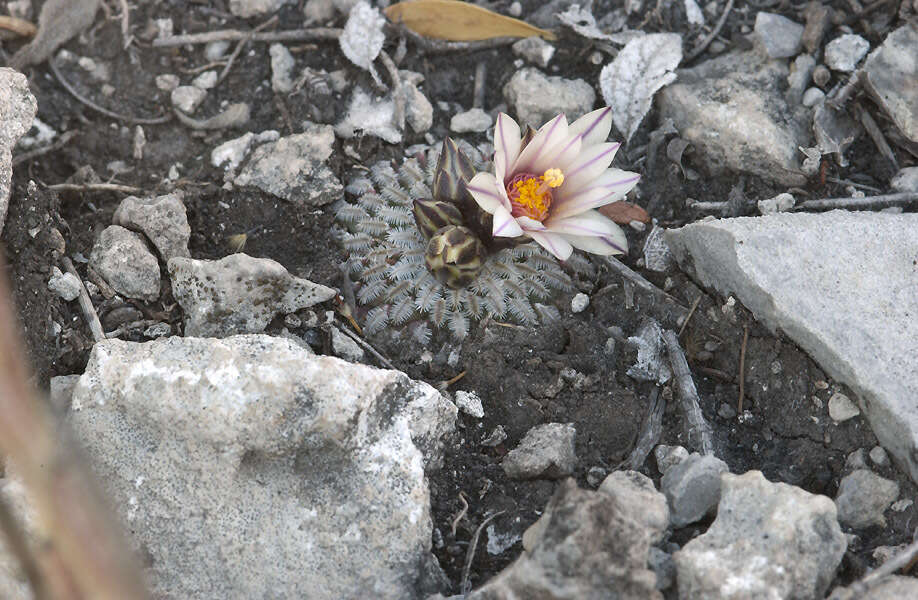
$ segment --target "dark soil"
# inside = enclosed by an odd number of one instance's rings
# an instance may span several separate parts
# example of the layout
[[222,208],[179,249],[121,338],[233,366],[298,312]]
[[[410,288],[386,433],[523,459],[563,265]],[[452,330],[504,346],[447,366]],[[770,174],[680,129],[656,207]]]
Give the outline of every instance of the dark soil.
[[[761,327],[746,310],[700,290],[678,270],[662,275],[641,270],[635,250],[624,261],[672,295],[675,305],[636,289],[630,304],[625,283],[599,266],[597,279],[577,284],[592,300],[586,311],[571,315],[569,295],[556,299],[564,319],[557,326],[533,330],[493,323],[475,328],[462,346],[435,337],[425,361],[422,348],[400,348],[383,335],[369,340],[410,376],[436,383],[467,373],[447,389],[476,391],[485,403],[483,420],[461,414],[459,434],[449,449],[444,468],[430,479],[435,523],[434,551],[457,591],[470,539],[486,516],[501,509],[507,512],[493,523],[492,555],[484,534],[475,555],[470,582],[478,586],[512,561],[520,552],[519,536],[540,514],[557,484],[551,481],[511,481],[504,474],[499,462],[534,424],[572,421],[577,427],[578,484],[592,488],[627,458],[639,433],[653,384],[638,382],[625,374],[636,358],[626,341],[648,317],[676,330],[699,294],[701,298],[681,337],[701,398],[704,417],[714,426],[717,452],[735,474],[759,468],[770,481],[782,481],[834,498],[849,453],[877,443],[866,422],[859,417],[838,425],[828,418],[826,403],[835,390],[854,395],[835,383],[792,342]],[[234,251],[227,237],[246,232],[245,253],[278,261],[293,273],[337,288],[344,254],[331,235],[332,211],[287,203],[255,189],[223,190],[223,172],[210,166],[210,150],[244,131],[195,132],[174,121],[144,128],[147,141],[142,161],[131,158],[134,126],[99,115],[73,98],[43,64],[26,72],[39,103],[38,118],[60,132],[78,132],[63,148],[19,165],[14,172],[11,202],[2,242],[29,353],[39,386],[46,387],[51,376],[83,372],[92,340],[75,303],[62,302],[46,285],[62,239],[82,276],[96,235],[108,224],[122,195],[108,192],[52,192],[44,186],[86,176],[88,166],[100,179],[143,188],[149,195],[183,189],[192,230],[191,251],[195,258],[219,258]],[[172,17],[177,33],[252,27],[262,21],[232,19],[221,0],[208,4],[177,0],[131,5],[136,42],[125,52],[117,14],[107,20],[101,11],[93,28],[64,48],[110,65],[114,93],[106,97],[87,72],[72,62],[59,64],[62,73],[80,92],[106,108],[137,117],[155,117],[169,110],[169,96],[154,86],[158,73],[182,74],[207,62],[202,46],[155,50],[143,34],[151,19]],[[640,197],[633,199],[669,228],[701,218],[686,207],[687,199],[723,200],[742,182],[738,213],[753,214],[755,201],[785,190],[753,177],[699,177],[691,181],[666,156],[664,144],[648,157],[650,134],[659,123],[653,111],[616,160],[618,166],[643,172]],[[267,45],[255,44],[241,52],[227,79],[211,92],[197,115],[215,115],[223,102],[246,102],[254,109],[246,131],[278,130],[284,135],[301,131],[303,120],[335,123],[344,115],[346,96],[323,102],[303,93],[280,98],[271,91]],[[439,100],[471,107],[475,65],[483,61],[487,67],[486,110],[503,103],[501,88],[517,68],[507,49],[425,55],[410,44],[401,67],[425,74],[422,90],[436,107]],[[873,565],[872,548],[911,541],[908,525],[917,510],[888,513],[888,526],[866,530],[850,548],[836,583],[849,583]],[[328,164],[345,183],[357,165],[403,156],[405,147],[426,141],[411,132],[397,147],[373,138],[339,141]],[[549,72],[596,83],[601,66],[587,60],[597,49],[586,39],[562,31]],[[855,145],[847,169],[828,163],[824,174],[884,189],[890,172],[869,143]],[[704,35],[688,28],[681,3],[647,2],[648,12],[629,18],[630,27],[683,33],[689,49]],[[346,69],[354,81],[369,86],[369,77],[345,60],[335,42],[293,46],[299,72],[303,67]],[[718,38],[729,48],[743,48],[758,8],[739,1]],[[156,303],[130,302],[140,313],[181,326],[181,311],[167,287]],[[667,403],[661,444],[685,444],[680,409],[673,400]],[[797,194],[816,198],[847,195],[843,187],[817,177]],[[739,359],[744,330],[748,326],[744,416],[737,418]],[[864,34],[874,45],[882,40],[896,2],[874,13],[879,33]],[[903,498],[915,497],[915,489],[906,474],[891,466],[877,471],[900,482]],[[279,12],[279,29],[300,28],[303,14],[294,5]],[[108,331],[119,327],[118,306],[104,301],[97,307]],[[432,137],[438,141],[448,134],[449,113],[436,108]],[[802,16],[786,2],[764,2],[770,9],[802,22]],[[499,425],[509,437],[493,448],[480,443]],[[328,346],[322,334],[300,330],[320,352]],[[651,455],[641,470],[659,483],[660,474]],[[680,544],[704,530],[694,526],[673,535]],[[646,232],[628,230],[633,249],[640,249]],[[620,4],[602,0],[593,6],[597,17]],[[452,531],[452,522],[462,508],[461,493],[468,499],[468,511]],[[689,150],[682,165],[704,175]],[[122,160],[129,169],[114,175],[108,165]],[[524,18],[542,4],[524,0]],[[347,145],[362,158],[357,162],[343,151]],[[172,166],[180,173],[177,182],[166,178]],[[615,339],[613,353],[606,352],[608,339]],[[17,47],[7,41],[4,49],[9,55]],[[500,550],[501,539],[517,540]],[[493,5],[504,12],[509,1]],[[447,360],[456,349],[459,362]]]

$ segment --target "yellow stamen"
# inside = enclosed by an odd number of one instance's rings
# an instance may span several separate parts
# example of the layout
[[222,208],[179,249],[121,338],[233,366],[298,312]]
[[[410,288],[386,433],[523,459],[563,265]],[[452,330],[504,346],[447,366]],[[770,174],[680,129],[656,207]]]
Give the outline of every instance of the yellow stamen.
[[561,170],[557,168],[550,168],[544,172],[541,178],[546,184],[552,188],[556,188],[563,184],[564,180],[564,176]]
[[542,176],[519,174],[508,184],[507,190],[512,206],[511,212],[514,217],[525,216],[540,221],[546,220],[552,201],[551,188],[556,188],[563,184],[564,178],[562,171],[556,168],[546,170]]

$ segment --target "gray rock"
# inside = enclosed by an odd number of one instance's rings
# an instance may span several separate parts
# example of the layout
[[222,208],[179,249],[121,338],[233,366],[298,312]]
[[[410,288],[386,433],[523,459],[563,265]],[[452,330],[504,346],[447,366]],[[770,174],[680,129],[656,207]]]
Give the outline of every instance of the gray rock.
[[227,141],[215,147],[211,154],[211,164],[216,167],[222,166],[231,176],[246,157],[252,144],[275,141],[279,139],[279,133],[275,130],[267,130],[257,134],[248,132],[242,136]]
[[870,48],[869,42],[859,35],[853,34],[843,34],[827,44],[824,51],[824,63],[832,70],[849,73],[854,71],[859,63],[866,55]]
[[666,590],[670,588],[674,585],[676,578],[676,570],[675,563],[671,554],[655,546],[651,546],[649,554],[648,565],[654,572],[657,578],[657,590]]
[[144,336],[149,339],[154,339],[171,335],[172,331],[171,325],[168,323],[161,322],[148,326],[143,332]]
[[918,192],[918,165],[911,167],[906,167],[899,170],[890,182],[890,187],[894,190],[900,192]]
[[152,243],[165,262],[175,257],[189,257],[190,253],[188,248],[191,232],[182,198],[183,193],[179,191],[153,198],[140,198],[130,195],[123,200],[114,214],[113,223],[144,234]]
[[641,525],[649,532],[652,544],[660,542],[669,526],[669,510],[665,495],[656,490],[652,480],[646,476],[636,471],[616,471],[606,477],[598,489],[598,491],[609,495],[616,499],[622,515]]
[[283,5],[291,3],[294,0],[229,0],[229,6],[230,10],[234,15],[245,18],[275,12],[280,9]]
[[778,14],[761,11],[757,13],[754,30],[757,38],[770,58],[787,58],[798,54],[802,47],[802,38],[805,27]]
[[807,107],[811,107],[815,106],[824,100],[825,96],[824,92],[818,88],[813,87],[806,90],[802,98],[802,104]]
[[352,339],[343,333],[336,327],[331,327],[331,336],[332,352],[337,356],[350,362],[357,363],[361,362],[364,358],[364,350]]
[[208,61],[213,62],[217,61],[223,58],[230,46],[230,42],[227,40],[216,40],[206,44],[204,48],[204,54]]
[[305,123],[306,132],[281,138],[276,141],[264,144],[255,149],[249,161],[233,182],[240,186],[253,186],[288,201],[314,206],[322,206],[339,198],[343,191],[343,186],[324,161],[332,154],[335,137],[332,126]]
[[754,52],[728,54],[705,62],[696,67],[677,71],[678,79],[657,94],[661,119],[671,118],[683,138],[690,142],[711,175],[734,171],[751,173],[784,185],[803,185],[807,178],[799,172],[799,147],[811,146],[807,111],[801,107],[789,107],[780,84],[788,78],[788,67],[780,61],[767,61]]
[[860,411],[857,405],[847,396],[839,392],[835,392],[830,398],[828,402],[828,408],[829,416],[836,422],[843,422],[859,415]]
[[172,92],[174,90],[179,86],[180,80],[178,76],[170,73],[157,75],[155,78],[156,87],[162,91]]
[[762,200],[757,203],[760,214],[772,214],[778,212],[785,212],[791,210],[795,204],[795,200],[792,194],[784,192],[778,195],[773,198]]
[[8,208],[12,174],[12,150],[19,139],[30,129],[37,110],[37,101],[30,91],[27,78],[22,74],[12,69],[0,67],[0,231],[2,231]]
[[455,403],[461,411],[475,418],[484,418],[484,412],[482,400],[478,394],[473,391],[460,391],[455,392]]
[[828,600],[901,600],[909,598],[918,598],[918,578],[895,575],[887,575],[870,585],[868,590],[864,591],[859,587],[843,588],[836,588]]
[[111,225],[103,231],[93,247],[89,260],[89,265],[104,278],[115,291],[127,297],[152,301],[158,298],[160,290],[160,270],[158,261],[146,246],[141,236],[118,225]]
[[887,523],[883,514],[898,497],[900,491],[898,483],[881,477],[866,469],[859,469],[844,477],[840,483],[835,501],[837,508],[839,522],[853,529],[863,529],[874,525],[884,527]]
[[804,92],[809,84],[816,66],[816,62],[814,58],[807,54],[802,54],[797,56],[791,66],[788,78],[788,89],[784,96],[789,105],[793,105],[801,102]]
[[715,520],[706,533],[690,541],[674,555],[677,569],[680,600],[745,600],[753,598],[822,598],[846,549],[846,540],[837,523],[835,506],[829,498],[811,494],[799,488],[782,483],[770,483],[757,471],[751,471],[741,476],[726,474],[722,476],[722,495]]
[[512,107],[522,127],[528,124],[537,128],[561,113],[565,113],[570,122],[592,110],[596,96],[592,86],[581,79],[570,80],[557,76],[547,76],[536,68],[525,68],[516,72],[503,88],[503,94],[508,103]]
[[865,87],[907,138],[914,142],[918,142],[918,86],[914,85],[918,78],[918,58],[914,49],[918,46],[918,29],[907,24],[889,34],[883,44],[871,53],[863,67],[864,75],[861,80]]
[[483,132],[490,128],[493,122],[491,116],[480,108],[472,108],[472,109],[453,115],[450,121],[450,130],[457,133],[476,132]]
[[331,0],[307,0],[303,10],[307,23],[324,23],[335,17],[335,7]]
[[171,95],[171,102],[174,107],[188,114],[192,114],[203,101],[206,98],[207,92],[199,87],[190,85],[179,86],[172,90]]
[[[910,399],[918,397],[918,284],[913,261],[918,254],[918,215],[834,211],[821,214],[783,213],[765,217],[731,219],[694,224],[667,232],[667,238],[682,266],[704,285],[716,288],[722,295],[734,295],[761,321],[773,330],[780,329],[818,362],[830,377],[853,388],[879,441],[918,480],[918,408]],[[882,257],[882,267],[878,269],[876,257]],[[853,322],[848,315],[859,315]]]
[[504,429],[501,425],[497,425],[489,435],[481,441],[482,445],[490,447],[496,447],[505,441],[508,437]]
[[294,86],[294,82],[291,77],[291,72],[295,64],[295,60],[289,50],[283,44],[277,43],[272,43],[269,49],[269,53],[271,61],[271,68],[272,72],[271,79],[273,92],[282,93],[287,93],[293,90]]
[[532,479],[536,478],[557,479],[571,475],[576,467],[577,461],[574,444],[576,432],[573,424],[548,423],[534,427],[528,431],[517,447],[506,455],[502,462],[502,466],[507,476],[513,479]]
[[689,456],[688,450],[682,446],[670,446],[661,444],[654,447],[654,456],[656,460],[658,468],[661,474],[665,474],[670,468],[679,464]]
[[58,267],[52,265],[52,274],[48,282],[48,288],[66,301],[72,301],[78,297],[81,289],[81,282],[76,276],[69,272],[64,274]]
[[855,470],[868,468],[867,461],[867,452],[865,448],[860,448],[854,451],[853,451],[847,456],[845,465],[846,469]]
[[513,44],[512,47],[514,54],[533,64],[542,68],[546,68],[555,52],[555,47],[550,44],[538,36],[529,37],[521,39]]
[[876,446],[870,450],[869,455],[872,462],[879,467],[883,468],[888,467],[890,463],[888,455],[884,449],[880,446]]
[[456,409],[427,384],[412,381],[403,374],[312,355],[288,340],[256,335],[220,340],[176,337],[140,344],[108,339],[95,345],[85,372],[75,388],[69,422],[131,533],[134,544],[147,556],[152,595],[161,598],[226,598],[329,599],[366,597],[397,599],[415,598],[419,581],[432,566],[430,499],[423,471],[426,458],[415,439],[453,429]]
[[725,463],[714,456],[692,453],[684,460],[666,471],[661,481],[661,490],[666,496],[670,509],[670,518],[674,527],[681,527],[700,520],[713,511],[721,497],[721,474],[730,471]]
[[205,71],[193,79],[192,85],[206,91],[216,86],[218,79],[217,71],[211,70],[209,71]]
[[575,314],[582,312],[589,306],[590,301],[589,296],[583,293],[578,293],[571,299],[571,312]]
[[417,133],[425,133],[433,126],[433,106],[424,94],[418,89],[416,85],[408,83],[403,83],[402,88],[405,95],[406,102],[405,109],[405,116],[407,124]]
[[239,333],[257,333],[262,331],[276,314],[293,312],[330,299],[336,294],[335,290],[291,275],[280,263],[264,258],[254,258],[242,253],[237,253],[216,261],[185,258],[174,258],[167,262],[173,293],[185,314],[185,335],[193,336],[224,337]]
[[469,600],[508,600],[512,598],[537,598],[547,600],[662,600],[662,596],[656,588],[656,575],[647,566],[652,534],[642,524],[633,520],[631,514],[624,512],[616,500],[604,493],[579,489],[571,478],[561,483],[539,520],[524,534],[524,551],[516,561],[469,596]]

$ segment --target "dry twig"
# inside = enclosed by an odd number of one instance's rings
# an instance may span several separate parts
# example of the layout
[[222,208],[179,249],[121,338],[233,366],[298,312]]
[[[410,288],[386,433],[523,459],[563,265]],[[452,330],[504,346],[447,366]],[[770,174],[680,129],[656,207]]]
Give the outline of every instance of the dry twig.
[[60,260],[61,264],[66,272],[70,273],[80,281],[80,286],[78,300],[85,320],[93,337],[94,341],[98,342],[107,339],[97,313],[86,288],[69,257],[64,256]]
[[65,146],[78,133],[74,130],[63,133],[54,143],[46,145],[18,155],[13,158],[12,163],[14,167],[22,163],[51,152],[53,152]]
[[461,510],[453,520],[451,524],[451,533],[454,539],[456,534],[456,529],[458,525],[462,518],[464,518],[468,511],[469,505],[465,497],[464,493],[460,491],[459,494],[459,498],[463,505]]
[[702,298],[702,294],[699,294],[691,306],[688,314],[683,321],[677,336],[680,337],[684,331],[689,321],[693,315],[699,305]]
[[20,36],[27,37],[31,37],[35,35],[37,31],[35,25],[28,21],[18,18],[4,15],[0,15],[0,29],[10,31]]
[[61,183],[57,184],[48,185],[47,189],[55,191],[76,191],[85,192],[102,191],[117,192],[137,195],[145,193],[143,189],[131,186],[109,183],[87,183],[81,184]]
[[633,449],[628,458],[622,463],[627,469],[638,470],[644,463],[648,455],[657,444],[662,433],[662,422],[666,404],[660,392],[660,388],[655,386],[651,393],[648,411],[643,421],[640,433]]
[[633,283],[642,289],[661,299],[670,301],[680,311],[687,310],[679,304],[674,298],[650,282],[615,258],[610,256],[606,258],[606,263],[614,273]]
[[469,579],[471,568],[479,538],[481,533],[488,523],[489,523],[497,517],[505,513],[507,511],[498,511],[485,519],[477,528],[469,544],[465,562],[462,573],[460,588],[460,592],[465,599],[470,591],[471,587]]
[[866,131],[880,152],[892,166],[895,171],[899,171],[899,166],[895,156],[884,135],[874,119],[866,109],[859,103],[855,103],[854,107],[860,121]]
[[704,38],[697,48],[694,49],[683,62],[683,64],[689,63],[702,54],[719,33],[723,27],[731,10],[733,9],[734,0],[728,0],[726,7],[714,29]]
[[385,51],[381,49],[379,57],[391,79],[392,83],[392,95],[395,106],[395,112],[394,117],[396,126],[399,130],[403,130],[405,125],[405,116],[406,104],[405,93],[402,85],[397,66]]
[[373,356],[380,364],[382,366],[388,369],[397,370],[395,366],[367,342],[346,328],[340,326],[336,323],[331,324],[341,332],[345,334]]
[[133,36],[131,35],[130,16],[130,10],[127,0],[119,0],[122,12],[121,17],[121,31],[123,39],[123,48],[126,49],[130,46],[133,41]]
[[918,192],[902,192],[857,198],[850,197],[808,200],[797,205],[793,210],[828,210],[840,208],[845,209],[859,209],[880,208],[892,206],[904,206],[918,201]]
[[238,42],[233,51],[230,55],[227,62],[218,77],[215,85],[219,85],[225,78],[231,69],[236,59],[246,45],[262,30],[276,23],[278,19],[277,15],[271,16],[271,18],[257,26],[242,39]]
[[474,78],[473,99],[473,108],[484,108],[485,95],[486,91],[487,69],[487,65],[485,61],[479,61],[476,65]]
[[329,40],[336,40],[340,37],[342,30],[335,28],[312,28],[271,32],[260,32],[233,30],[221,30],[192,34],[173,36],[157,39],[152,42],[152,46],[158,48],[181,46],[188,44],[204,44],[214,41],[242,41],[265,42],[295,42]]
[[674,331],[667,330],[662,334],[668,352],[678,395],[685,417],[685,423],[686,433],[690,446],[703,454],[713,454],[713,444],[711,427],[706,421],[700,408],[699,397],[683,351]]

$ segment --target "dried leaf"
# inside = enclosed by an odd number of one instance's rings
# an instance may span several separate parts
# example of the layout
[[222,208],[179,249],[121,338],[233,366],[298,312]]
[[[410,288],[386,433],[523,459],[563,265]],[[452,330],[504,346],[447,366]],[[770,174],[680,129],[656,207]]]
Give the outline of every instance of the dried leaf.
[[567,10],[556,15],[559,21],[572,29],[578,34],[589,39],[604,40],[622,46],[635,37],[643,36],[644,32],[628,30],[618,33],[607,34],[600,29],[595,18],[588,8],[581,8],[579,4],[572,4]]
[[600,74],[599,83],[606,104],[612,108],[613,119],[618,130],[629,140],[638,128],[644,116],[650,109],[653,97],[658,90],[676,79],[676,75],[673,71],[682,59],[682,40],[678,34],[667,33],[665,34],[652,34],[631,40],[609,65],[605,66]]
[[651,219],[649,214],[640,206],[624,201],[617,201],[603,206],[598,209],[600,213],[607,217],[620,224],[627,224],[633,221],[639,221],[643,223],[649,223]]
[[550,32],[536,27],[517,19],[510,18],[469,3],[456,0],[410,0],[392,5],[383,10],[387,17],[395,23],[402,23],[412,31],[426,37],[451,41],[475,41],[501,37],[523,37],[539,36],[552,41],[556,37]]
[[385,41],[385,35],[383,31],[385,20],[377,9],[373,8],[364,0],[354,5],[349,14],[348,20],[339,39],[339,44],[343,53],[355,65],[369,71],[377,83],[382,84],[379,76],[373,66],[373,62],[379,54]]
[[60,46],[92,24],[99,5],[99,0],[48,0],[41,8],[38,31],[34,39],[20,50],[10,59],[9,66],[16,70],[23,70],[27,65],[43,63]]

